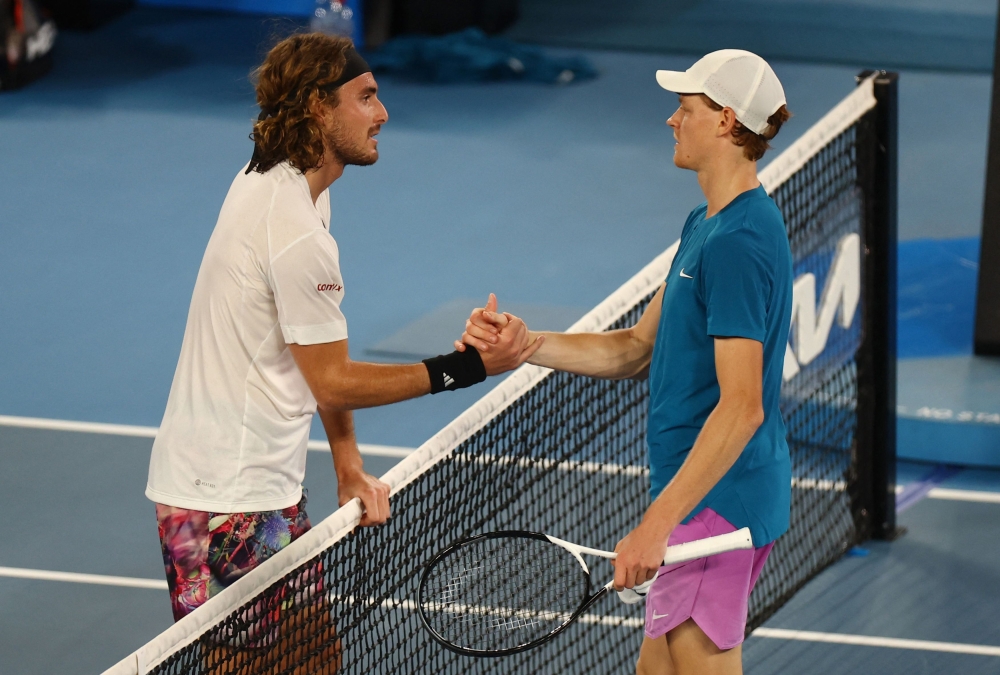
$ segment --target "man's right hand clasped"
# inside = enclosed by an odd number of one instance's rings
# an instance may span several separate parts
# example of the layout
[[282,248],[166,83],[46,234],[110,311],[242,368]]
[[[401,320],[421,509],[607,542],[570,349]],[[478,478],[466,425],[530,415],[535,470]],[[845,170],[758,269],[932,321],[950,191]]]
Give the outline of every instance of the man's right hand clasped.
[[466,323],[465,330],[459,340],[454,341],[456,350],[465,351],[467,345],[478,349],[488,375],[493,375],[517,368],[528,360],[541,346],[545,340],[544,336],[532,334],[521,319],[506,312],[497,312],[498,307],[496,295],[491,293],[485,307],[475,308]]

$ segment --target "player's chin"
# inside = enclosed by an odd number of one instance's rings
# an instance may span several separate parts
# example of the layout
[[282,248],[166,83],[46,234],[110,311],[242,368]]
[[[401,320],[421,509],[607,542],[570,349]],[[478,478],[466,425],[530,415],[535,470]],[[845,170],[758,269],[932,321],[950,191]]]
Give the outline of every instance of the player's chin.
[[373,149],[363,153],[358,153],[349,163],[358,166],[370,166],[377,162],[379,157],[377,149]]

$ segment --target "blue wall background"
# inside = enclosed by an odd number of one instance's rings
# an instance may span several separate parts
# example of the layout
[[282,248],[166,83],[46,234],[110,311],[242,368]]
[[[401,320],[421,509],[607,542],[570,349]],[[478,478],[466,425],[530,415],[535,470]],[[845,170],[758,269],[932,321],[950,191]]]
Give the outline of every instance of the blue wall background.
[[316,5],[315,0],[138,0],[140,5],[160,7],[198,9],[218,11],[287,16],[297,16],[306,17],[312,14]]

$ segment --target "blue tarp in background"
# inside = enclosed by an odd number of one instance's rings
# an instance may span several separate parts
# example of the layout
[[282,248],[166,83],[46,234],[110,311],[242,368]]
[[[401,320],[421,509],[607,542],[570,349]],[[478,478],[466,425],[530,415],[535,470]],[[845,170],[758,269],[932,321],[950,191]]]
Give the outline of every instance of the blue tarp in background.
[[413,80],[440,84],[464,82],[515,80],[550,83],[565,83],[597,77],[597,71],[587,58],[576,56],[553,56],[536,47],[518,44],[504,38],[488,36],[479,28],[470,28],[463,31],[439,37],[418,35],[397,37],[389,41],[367,56],[374,72],[385,72]]
[[980,242],[979,237],[955,239],[920,239],[900,242],[898,252],[898,358],[904,358],[968,355],[972,354],[974,318]]

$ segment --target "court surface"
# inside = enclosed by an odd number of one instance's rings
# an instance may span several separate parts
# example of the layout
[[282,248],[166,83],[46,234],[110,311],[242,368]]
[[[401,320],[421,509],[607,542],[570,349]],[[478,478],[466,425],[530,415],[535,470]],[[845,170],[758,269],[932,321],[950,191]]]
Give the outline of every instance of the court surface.
[[[6,470],[0,476],[2,503],[0,567],[113,576],[112,585],[5,577],[7,570],[0,570],[0,634],[1,672],[6,674],[99,673],[172,624],[151,504],[141,495],[151,441],[145,438],[0,427]],[[941,499],[933,492],[898,516],[907,533],[894,543],[868,542],[863,554],[846,557],[813,580],[765,625],[765,629],[792,629],[820,634],[797,639],[751,636],[745,646],[746,673],[996,673],[1000,647],[992,590],[1000,581],[1000,542],[981,533],[991,531],[1000,505],[1000,471],[964,470],[937,485],[946,496],[976,500]],[[310,451],[308,470],[309,511],[315,522],[335,511],[335,476],[327,453]],[[926,464],[902,464],[899,471],[902,484],[919,481],[931,471]],[[397,461],[391,458],[367,457],[368,470],[381,474]],[[881,646],[825,643],[818,639],[857,640],[860,635]],[[990,654],[971,654],[944,650],[969,650],[969,645],[993,647]],[[135,579],[150,580],[152,588],[120,586]],[[892,639],[948,644],[891,643]]]
[[[154,427],[159,423],[176,360],[194,276],[226,189],[252,150],[246,135],[255,112],[247,77],[267,29],[253,18],[141,9],[91,35],[65,34],[56,72],[32,88],[0,98],[0,184],[4,185],[0,258],[0,416]],[[348,286],[347,312],[354,358],[450,302],[497,292],[501,300],[566,309],[591,307],[678,237],[685,215],[701,198],[694,178],[671,167],[665,120],[673,105],[652,82],[655,68],[686,68],[689,56],[585,52],[602,71],[595,81],[561,89],[522,84],[432,87],[379,78],[390,119],[381,136],[382,158],[375,167],[348,172],[333,188],[334,224]],[[0,674],[99,673],[171,624],[152,506],[143,495],[150,443],[147,429],[25,428],[23,419],[0,419]],[[1000,671],[1000,633],[991,589],[1000,588],[1000,541],[990,535],[1000,514],[1000,471],[938,472],[929,464],[901,463],[899,483],[913,486],[932,475],[925,498],[911,499],[898,519],[908,532],[893,543],[870,543],[814,579],[745,646],[747,673],[995,673]],[[979,235],[990,75],[903,69],[901,82],[900,235],[902,240],[967,240]],[[357,414],[359,440],[370,447],[365,466],[379,475],[488,390],[483,387]],[[774,63],[796,115],[774,145],[780,151],[849,91],[862,64]],[[307,480],[314,523],[337,509],[335,479],[327,452],[310,452]],[[24,570],[97,576],[39,579]],[[436,336],[443,352],[455,327]]]

